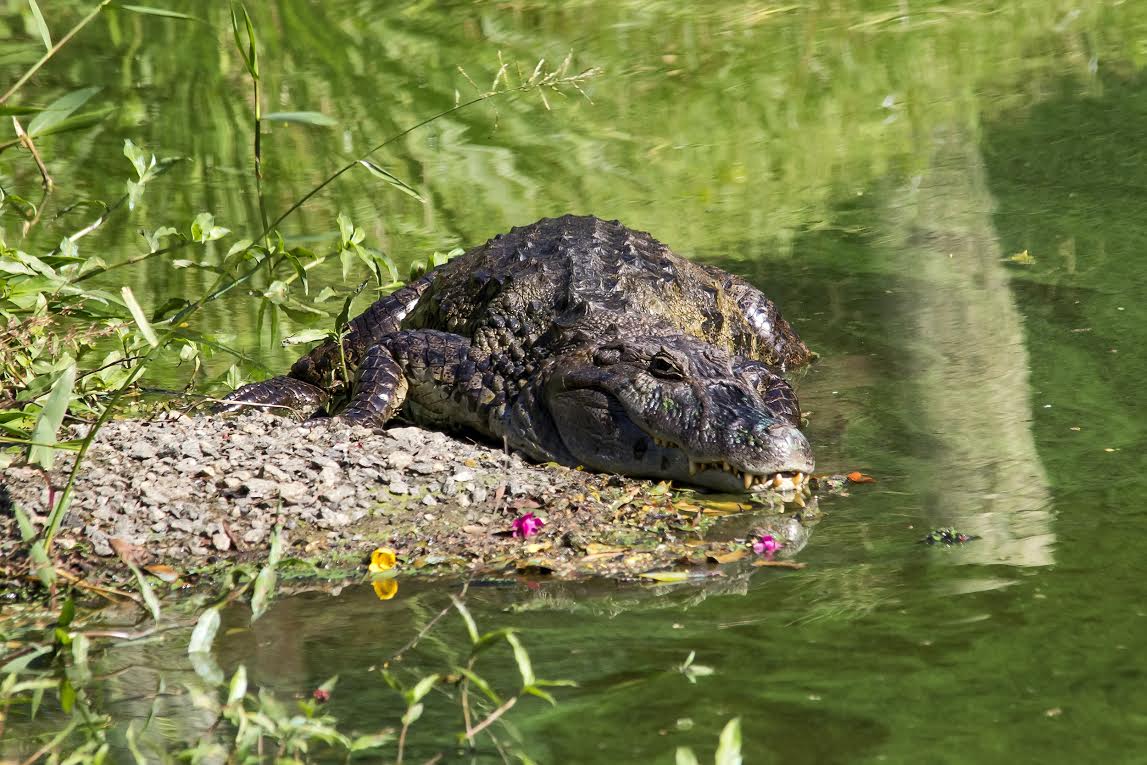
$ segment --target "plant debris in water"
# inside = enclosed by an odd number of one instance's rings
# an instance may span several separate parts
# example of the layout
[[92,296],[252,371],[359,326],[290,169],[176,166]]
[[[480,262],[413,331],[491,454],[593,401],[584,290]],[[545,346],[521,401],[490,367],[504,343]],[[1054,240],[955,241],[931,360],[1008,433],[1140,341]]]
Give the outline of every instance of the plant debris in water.
[[963,533],[951,528],[941,528],[932,531],[920,541],[925,544],[932,545],[940,544],[949,546],[963,544],[980,538],[980,537]]

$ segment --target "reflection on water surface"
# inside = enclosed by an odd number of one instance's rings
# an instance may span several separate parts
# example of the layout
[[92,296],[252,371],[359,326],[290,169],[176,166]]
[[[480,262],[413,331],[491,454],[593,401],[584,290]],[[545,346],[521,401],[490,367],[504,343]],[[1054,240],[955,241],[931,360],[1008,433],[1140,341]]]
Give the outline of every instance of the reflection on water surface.
[[[577,680],[552,709],[531,698],[510,716],[525,751],[538,762],[671,762],[678,744],[708,754],[727,718],[742,717],[747,762],[864,762],[1125,761],[1145,729],[1137,543],[1143,532],[1142,399],[1142,272],[1145,92],[1139,42],[1147,28],[1147,6],[1120,2],[718,3],[695,7],[660,2],[320,4],[289,1],[255,7],[270,109],[318,109],[339,121],[334,129],[276,124],[265,137],[267,206],[281,211],[346,158],[451,103],[469,88],[458,67],[484,85],[496,75],[498,54],[527,68],[541,57],[605,69],[587,88],[588,100],[516,101],[454,114],[385,149],[378,160],[414,185],[425,204],[358,176],[347,177],[307,204],[288,227],[302,241],[331,240],[341,210],[401,264],[552,214],[587,211],[649,231],[678,250],[745,275],[777,300],[822,361],[797,379],[822,470],[863,469],[879,482],[821,502],[826,513],[801,553],[804,571],[753,570],[699,584],[659,587],[546,581],[471,587],[467,602],[483,627],[519,627],[540,675]],[[122,14],[82,39],[38,78],[38,99],[95,82],[113,112],[93,128],[42,141],[60,186],[45,208],[77,222],[76,198],[111,199],[123,186],[122,139],[192,159],[132,216],[116,218],[80,248],[113,261],[138,255],[138,226],[189,220],[205,209],[236,233],[257,229],[248,96],[238,59],[230,55],[226,8],[185,4],[209,22],[195,27]],[[457,583],[402,581],[398,597],[381,603],[367,586],[284,598],[253,628],[235,611],[216,659],[225,673],[242,661],[256,682],[286,695],[307,693],[332,674],[342,677],[330,709],[359,729],[398,723],[396,696],[373,671],[446,605]],[[118,648],[101,659],[106,706],[121,719],[146,718],[160,676],[170,688],[201,688],[176,636],[164,642]],[[257,330],[254,301],[238,294],[202,318],[203,331],[229,331],[274,369],[294,357]],[[203,288],[202,273],[155,261],[122,273],[147,304]],[[449,666],[465,659],[462,624],[446,619],[405,658],[404,668]],[[410,758],[421,763],[460,726],[452,707],[429,705],[411,740]],[[162,736],[185,737],[209,724],[182,690],[158,705]],[[936,526],[954,526],[983,538],[953,550],[916,543]],[[36,169],[9,155],[4,188],[34,185]],[[715,672],[692,683],[677,669],[691,651]],[[512,683],[513,659],[497,655],[489,676]],[[158,384],[183,385],[186,369],[155,369]],[[3,10],[9,29],[21,30],[22,6]],[[340,282],[340,273],[321,273],[315,284]],[[475,761],[502,761],[484,749]]]

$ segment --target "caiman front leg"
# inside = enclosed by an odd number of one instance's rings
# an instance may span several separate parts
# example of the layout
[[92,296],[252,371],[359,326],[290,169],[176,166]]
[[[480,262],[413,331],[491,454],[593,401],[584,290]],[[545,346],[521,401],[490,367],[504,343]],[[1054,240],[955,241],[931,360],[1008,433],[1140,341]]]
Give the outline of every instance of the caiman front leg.
[[341,350],[338,342],[331,340],[318,346],[294,364],[289,374],[242,386],[224,398],[214,411],[218,413],[234,413],[250,407],[267,409],[278,414],[288,414],[300,419],[308,418],[329,401],[332,395],[344,391],[347,387],[343,372],[344,368],[353,374],[366,352],[384,336],[397,331],[402,321],[413,308],[430,283],[429,275],[380,299],[348,324],[348,330],[342,341]]
[[350,404],[337,418],[347,423],[375,427],[383,426],[404,404],[413,420],[425,424],[455,424],[468,426],[488,435],[497,436],[497,424],[505,410],[505,395],[501,393],[487,355],[472,347],[469,340],[459,335],[433,330],[408,330],[385,336],[366,352]]

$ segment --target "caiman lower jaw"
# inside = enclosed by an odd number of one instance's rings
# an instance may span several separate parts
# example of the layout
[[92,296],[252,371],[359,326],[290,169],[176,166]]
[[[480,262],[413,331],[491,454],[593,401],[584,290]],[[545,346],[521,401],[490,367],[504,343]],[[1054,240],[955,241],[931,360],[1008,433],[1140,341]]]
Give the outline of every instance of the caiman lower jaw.
[[[707,470],[716,470],[728,473],[742,480],[745,491],[765,491],[770,489],[783,492],[795,491],[804,487],[810,476],[800,471],[782,471],[764,474],[759,474],[741,470],[726,462],[700,462],[689,458],[689,476],[695,476],[700,472]],[[651,437],[655,444],[662,447],[680,449],[678,445],[670,441],[656,437]]]

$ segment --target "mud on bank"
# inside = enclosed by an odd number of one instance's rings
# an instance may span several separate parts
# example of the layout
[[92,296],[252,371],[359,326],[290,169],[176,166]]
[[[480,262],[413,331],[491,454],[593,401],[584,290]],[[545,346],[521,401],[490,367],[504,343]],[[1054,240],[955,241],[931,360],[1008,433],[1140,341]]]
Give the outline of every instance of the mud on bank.
[[[559,466],[535,466],[487,446],[414,427],[396,427],[382,433],[324,425],[305,427],[260,412],[233,419],[203,417],[109,422],[99,433],[82,466],[71,504],[56,542],[64,566],[86,581],[119,582],[131,576],[112,546],[128,550],[140,565],[164,564],[183,574],[229,562],[264,559],[273,529],[284,529],[286,557],[308,561],[318,573],[341,579],[364,576],[371,550],[384,545],[398,552],[398,571],[481,575],[534,574],[570,578],[598,575],[622,577],[672,570],[691,576],[721,575],[720,565],[738,561],[790,565],[818,515],[814,496],[801,507],[772,496],[754,499],[702,496],[653,483],[584,472]],[[28,571],[10,504],[18,505],[42,526],[52,494],[63,487],[73,460],[61,458],[51,475],[29,467],[9,467],[0,483],[0,578],[11,586]],[[782,545],[774,560],[754,557],[748,540],[770,533]],[[546,524],[528,539],[511,536],[513,520],[531,511]]]

